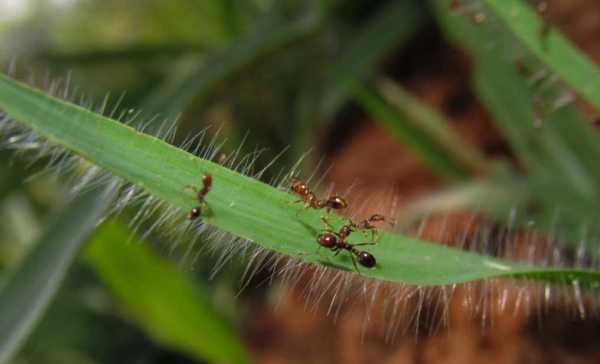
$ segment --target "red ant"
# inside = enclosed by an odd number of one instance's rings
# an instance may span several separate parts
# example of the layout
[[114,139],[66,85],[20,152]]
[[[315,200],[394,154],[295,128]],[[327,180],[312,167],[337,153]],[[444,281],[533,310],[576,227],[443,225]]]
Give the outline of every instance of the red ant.
[[[378,214],[374,214],[370,217],[362,221],[357,224],[351,221],[350,224],[354,226],[356,229],[365,230],[371,230],[373,240],[378,233],[377,227],[374,223],[386,221],[386,217],[382,215]],[[390,225],[394,226],[395,223],[392,221]]]
[[343,198],[339,196],[335,195],[331,196],[326,200],[319,200],[315,194],[311,191],[306,183],[298,178],[293,177],[291,180],[291,188],[293,192],[301,196],[303,199],[295,202],[304,202],[306,206],[311,208],[318,209],[326,208],[328,213],[333,209],[338,210],[346,208],[348,205],[347,201]]
[[337,255],[343,250],[350,251],[353,264],[357,272],[359,271],[356,263],[357,259],[359,264],[367,268],[373,268],[376,264],[376,259],[371,253],[356,249],[356,246],[369,245],[373,245],[376,243],[366,243],[352,244],[346,241],[346,240],[350,233],[356,229],[358,225],[352,222],[341,227],[337,233],[334,230],[327,220],[323,216],[322,221],[330,228],[318,235],[317,240],[320,246],[324,247],[332,251]]
[[197,219],[201,215],[202,211],[202,206],[205,197],[209,192],[212,185],[212,176],[205,173],[202,178],[203,187],[198,191],[196,187],[190,186],[194,191],[197,191],[197,199],[200,205],[191,209],[188,215],[188,219],[193,220]]

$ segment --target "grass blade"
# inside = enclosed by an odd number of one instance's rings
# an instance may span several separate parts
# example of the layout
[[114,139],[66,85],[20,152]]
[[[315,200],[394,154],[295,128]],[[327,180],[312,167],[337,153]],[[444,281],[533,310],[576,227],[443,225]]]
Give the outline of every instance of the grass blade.
[[393,107],[378,94],[368,89],[357,81],[354,83],[353,92],[356,99],[366,110],[370,114],[404,144],[410,148],[427,163],[432,170],[438,174],[447,178],[456,180],[465,179],[468,175],[468,170],[462,164],[455,160],[451,154],[447,153],[447,149],[433,136],[425,129],[409,121],[410,116],[405,113],[399,113],[397,109]]
[[217,84],[229,77],[260,58],[311,34],[319,27],[321,17],[315,9],[315,13],[309,13],[291,21],[275,11],[271,12],[257,21],[253,28],[232,43],[230,47],[210,53],[204,60],[176,74],[150,94],[141,109],[149,116],[159,114],[165,118],[172,118],[183,111],[188,104],[194,99],[202,101],[206,99]]
[[207,295],[203,293],[200,286],[175,266],[153,252],[150,246],[131,238],[131,233],[126,227],[115,222],[103,226],[88,246],[86,254],[89,261],[116,298],[124,305],[128,315],[152,337],[158,342],[191,355],[200,360],[222,363],[249,363],[249,359],[232,329],[211,305]]
[[483,59],[476,73],[476,89],[483,101],[494,114],[501,130],[509,141],[528,170],[536,200],[544,205],[544,216],[540,220],[550,224],[557,208],[560,208],[562,223],[575,234],[580,234],[581,225],[589,225],[592,232],[598,233],[597,224],[597,207],[600,203],[600,176],[596,167],[600,161],[600,141],[592,128],[573,107],[565,107],[547,115],[542,124],[538,126],[535,121],[534,92],[514,68],[492,57]]
[[107,199],[98,199],[98,193],[93,191],[78,198],[69,204],[48,226],[47,230],[27,257],[7,279],[4,283],[0,293],[0,363],[5,363],[16,353],[41,317],[54,296],[81,246],[101,218],[105,214],[110,196],[103,196]]
[[422,3],[414,1],[398,1],[382,7],[363,27],[349,37],[349,41],[343,48],[342,52],[337,57],[338,61],[332,66],[331,74],[330,87],[325,95],[322,108],[325,119],[329,119],[350,96],[353,80],[357,78],[363,81],[370,76],[379,64],[393,49],[399,47],[427,23],[427,14]]
[[589,57],[580,51],[557,29],[551,27],[549,32],[544,33],[545,21],[523,0],[479,0],[480,9],[486,16],[486,20],[481,24],[474,24],[466,16],[460,15],[450,10],[450,0],[431,0],[430,3],[438,20],[445,30],[446,34],[480,56],[486,53],[491,52],[508,61],[515,61],[519,59],[525,62],[539,63],[538,68],[546,67],[563,80],[572,88],[596,107],[600,107],[600,70]]
[[407,121],[412,123],[424,131],[434,143],[438,144],[440,148],[445,150],[448,155],[471,174],[478,175],[486,174],[490,167],[484,155],[474,146],[469,145],[456,133],[449,126],[449,122],[440,114],[437,111],[425,104],[398,85],[387,79],[381,79],[377,84],[377,88],[384,99],[389,103],[396,108],[397,112],[404,116]]
[[526,2],[521,0],[482,0],[493,13],[503,24],[522,44],[530,52],[579,93],[596,107],[600,107],[600,68],[586,55],[580,51],[556,28],[551,28],[547,33],[543,34],[544,22]]
[[[54,142],[62,145],[101,167],[145,189],[158,198],[186,212],[197,204],[194,194],[185,188],[190,185],[197,185],[202,172],[213,174],[213,189],[205,199],[210,211],[205,217],[206,222],[235,235],[257,243],[264,248],[287,255],[298,256],[307,261],[326,263],[340,269],[351,271],[353,267],[349,255],[316,254],[315,237],[322,228],[321,212],[290,206],[296,197],[209,161],[203,160],[153,137],[146,135],[113,120],[51,97],[4,76],[0,76],[0,106],[8,114]],[[566,270],[559,268],[537,267],[485,257],[393,234],[384,233],[376,246],[369,249],[379,260],[376,268],[360,272],[366,276],[391,281],[427,285],[449,284],[490,277],[529,274],[535,277],[577,280],[583,284],[591,284],[600,280],[600,272]],[[237,249],[234,245],[223,249]],[[351,236],[351,242],[359,238]]]

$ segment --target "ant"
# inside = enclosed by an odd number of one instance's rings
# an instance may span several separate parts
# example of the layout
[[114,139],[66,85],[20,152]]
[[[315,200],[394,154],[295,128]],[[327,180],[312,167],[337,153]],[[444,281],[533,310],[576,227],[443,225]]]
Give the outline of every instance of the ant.
[[205,173],[202,178],[203,187],[199,190],[192,186],[187,186],[192,188],[193,190],[197,192],[197,199],[200,205],[191,209],[188,215],[188,219],[193,220],[197,219],[201,215],[202,211],[202,206],[205,197],[209,192],[212,185],[212,176]]
[[361,265],[367,268],[373,268],[376,264],[376,259],[371,253],[356,249],[357,246],[366,245],[373,245],[376,243],[367,243],[351,244],[346,240],[350,233],[356,229],[358,225],[352,222],[341,227],[337,233],[334,230],[327,220],[323,216],[322,221],[330,228],[318,235],[317,240],[320,246],[324,247],[332,251],[337,255],[343,250],[350,252],[353,264],[356,271],[360,273],[357,266],[356,261]]
[[[378,214],[374,214],[370,217],[362,221],[357,224],[351,221],[350,223],[356,228],[362,230],[371,230],[373,240],[378,233],[377,227],[374,223],[386,221],[386,217],[382,215]],[[392,221],[390,225],[394,226],[396,224]]]
[[340,196],[335,195],[331,196],[326,200],[321,200],[313,193],[305,182],[298,178],[293,177],[291,180],[291,190],[295,193],[301,196],[302,200],[295,201],[298,202],[304,202],[306,206],[311,208],[318,209],[326,208],[328,214],[332,209],[337,210],[345,209],[348,205],[347,201]]
[[[351,220],[346,225],[342,226],[339,233],[343,235],[348,236],[352,231],[361,230],[367,230],[371,231],[372,239],[374,240],[378,233],[377,227],[374,223],[386,221],[386,217],[380,214],[374,214],[368,218],[357,223]],[[322,221],[327,225],[330,230],[334,230],[328,221],[322,216]],[[394,226],[394,222],[390,222],[391,225]]]

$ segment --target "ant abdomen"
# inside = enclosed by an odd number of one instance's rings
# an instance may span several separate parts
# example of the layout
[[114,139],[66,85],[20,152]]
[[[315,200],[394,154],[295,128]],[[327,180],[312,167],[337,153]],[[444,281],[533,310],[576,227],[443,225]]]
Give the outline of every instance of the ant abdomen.
[[365,251],[358,251],[356,255],[358,262],[358,263],[367,268],[371,268],[375,266],[376,265],[376,261],[375,257],[371,254]]
[[341,197],[336,195],[337,196],[332,196],[325,202],[325,206],[329,209],[340,210],[340,209],[344,209],[348,207],[348,203],[345,199]]

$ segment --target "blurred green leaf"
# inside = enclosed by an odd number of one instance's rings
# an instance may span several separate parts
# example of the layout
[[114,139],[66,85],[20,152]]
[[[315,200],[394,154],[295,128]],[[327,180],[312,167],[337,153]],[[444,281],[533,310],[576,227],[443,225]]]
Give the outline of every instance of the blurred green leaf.
[[203,103],[214,90],[216,85],[263,57],[304,38],[315,32],[321,24],[322,15],[317,9],[302,15],[297,18],[291,19],[277,11],[273,10],[257,20],[253,27],[243,34],[228,47],[208,54],[205,58],[186,68],[177,72],[149,95],[141,108],[146,115],[153,116],[158,114],[163,118],[173,118],[183,111],[194,99],[197,105]]
[[434,172],[444,177],[455,180],[465,179],[469,174],[468,170],[465,166],[455,159],[453,155],[447,150],[447,145],[442,144],[438,138],[437,140],[438,135],[432,135],[430,128],[426,129],[420,124],[410,121],[411,115],[404,110],[402,113],[397,109],[393,107],[378,94],[362,85],[357,80],[353,87],[353,92],[356,99],[366,110],[372,116],[375,121],[380,123],[404,144],[410,148],[430,166]]
[[33,249],[18,267],[6,277],[0,292],[0,363],[5,363],[14,355],[31,332],[54,296],[81,246],[103,216],[112,197],[112,193],[107,193],[99,196],[97,191],[91,191],[74,200],[64,208],[62,212],[53,218],[46,230]]
[[330,85],[322,102],[324,118],[328,120],[351,95],[351,88],[353,80],[357,78],[363,81],[372,74],[387,55],[392,51],[400,47],[422,28],[428,20],[424,5],[419,1],[390,1],[379,9],[361,28],[350,34],[342,45],[339,53],[336,57],[336,62],[332,65]]
[[588,56],[577,49],[558,29],[551,27],[547,33],[543,31],[547,25],[525,1],[519,0],[483,0],[479,3],[483,6],[472,11],[484,13],[486,20],[480,24],[476,24],[468,18],[469,14],[463,15],[450,10],[450,0],[430,0],[432,7],[445,31],[449,36],[480,56],[491,51],[507,61],[514,61],[519,60],[524,63],[529,63],[531,57],[540,69],[542,64],[565,81],[575,90],[597,107],[600,107],[600,68],[591,61]]
[[198,359],[221,363],[247,363],[251,361],[232,329],[211,305],[208,294],[204,292],[199,282],[195,282],[181,270],[156,254],[147,243],[130,238],[131,232],[123,225],[115,221],[107,224],[97,233],[87,249],[87,258],[109,289],[124,307],[129,317],[155,340],[160,343],[193,356]]
[[[468,143],[449,126],[449,121],[435,110],[424,103],[397,84],[388,79],[380,79],[377,83],[377,87],[383,99],[393,106],[398,114],[402,117],[397,120],[404,120],[409,123],[422,130],[429,138],[431,143],[437,144],[439,148],[444,149],[447,155],[471,174],[478,174],[483,175],[489,170],[489,166],[485,156],[474,146]],[[385,123],[390,123],[390,127],[396,127],[391,125],[391,121],[381,121]]]
[[176,57],[189,54],[199,53],[206,49],[203,45],[189,43],[185,44],[146,45],[142,44],[118,48],[114,47],[103,49],[97,49],[81,51],[75,51],[63,52],[54,50],[44,51],[37,56],[39,60],[52,63],[61,64],[68,64],[87,65],[100,63],[117,62],[121,61],[126,62],[148,62],[148,60],[161,57],[168,58]]
[[591,125],[570,105],[547,114],[541,122],[536,122],[536,111],[534,101],[537,96],[535,92],[519,74],[515,68],[493,57],[483,59],[476,72],[476,88],[483,101],[495,116],[497,123],[527,169],[537,200],[545,205],[545,222],[552,220],[552,213],[559,211],[561,220],[570,221],[577,230],[586,225],[597,226],[600,201],[600,171],[597,167],[600,162],[600,139]]
[[496,17],[521,43],[524,47],[541,61],[596,107],[600,107],[600,68],[586,55],[577,49],[558,29],[551,27],[548,32],[543,31],[546,22],[538,16],[532,7],[522,0],[482,0]]
[[[459,184],[435,193],[429,194],[404,207],[397,220],[403,225],[409,226],[432,214],[442,213],[449,213],[459,211],[484,211],[498,220],[507,219],[507,212],[516,207],[520,202],[529,200],[532,193],[531,188],[526,178],[519,176],[498,176],[481,181],[473,181]],[[514,222],[508,220],[509,224]]]
[[543,87],[524,79],[528,73],[543,70],[546,65],[524,49],[519,54],[519,64],[511,64],[509,60],[515,59],[515,53],[519,48],[517,41],[500,21],[488,18],[485,24],[477,25],[464,16],[453,13],[446,2],[433,0],[431,4],[446,32],[451,38],[474,53],[477,59],[476,88],[483,101],[494,114],[496,122],[519,158],[527,169],[532,200],[525,202],[527,213],[524,219],[534,217],[539,226],[553,231],[572,241],[582,240],[582,231],[595,232],[598,219],[596,212],[600,195],[600,171],[597,167],[600,155],[600,144],[596,131],[573,105],[566,105],[560,100],[566,92],[560,83],[544,84]]

